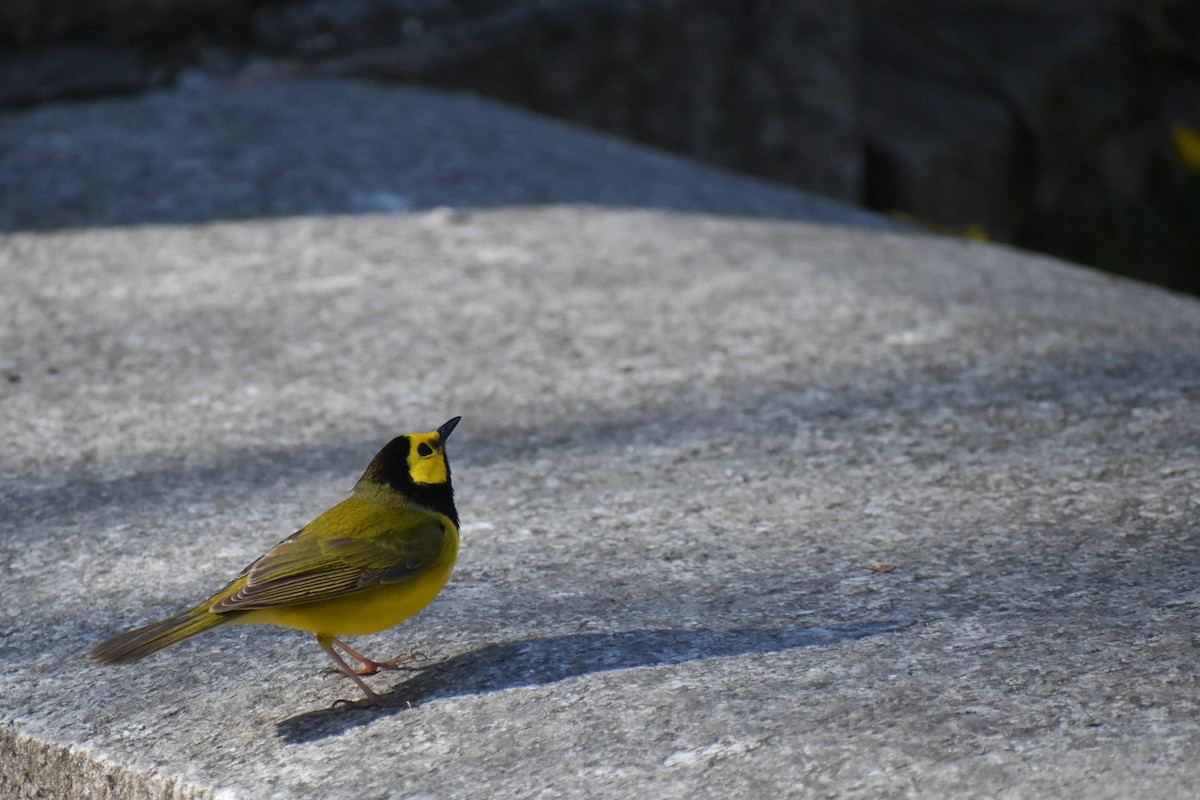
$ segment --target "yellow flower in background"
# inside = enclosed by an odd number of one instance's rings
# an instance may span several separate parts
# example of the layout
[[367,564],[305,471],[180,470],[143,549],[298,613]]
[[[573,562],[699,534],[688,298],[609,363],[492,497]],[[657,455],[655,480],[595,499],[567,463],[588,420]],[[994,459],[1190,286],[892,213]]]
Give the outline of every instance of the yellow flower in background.
[[991,236],[985,226],[980,223],[970,223],[964,228],[943,224],[927,219],[918,217],[907,211],[901,210],[894,210],[889,212],[889,216],[895,219],[915,224],[934,232],[945,235],[962,237],[974,241],[986,242],[991,240]]
[[1200,135],[1182,123],[1176,123],[1172,129],[1172,135],[1177,154],[1180,160],[1189,171],[1200,174]]
[[978,241],[989,241],[990,237],[985,227],[978,223],[974,223],[967,226],[964,232],[965,237],[971,240]]

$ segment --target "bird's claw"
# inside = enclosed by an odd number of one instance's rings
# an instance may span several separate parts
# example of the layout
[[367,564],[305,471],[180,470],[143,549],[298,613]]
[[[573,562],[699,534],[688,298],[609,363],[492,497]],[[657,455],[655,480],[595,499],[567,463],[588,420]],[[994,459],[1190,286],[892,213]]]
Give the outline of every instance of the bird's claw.
[[[353,675],[362,676],[374,675],[382,671],[395,671],[403,669],[417,669],[406,665],[413,661],[427,661],[429,657],[420,651],[414,651],[411,653],[402,655],[386,661],[379,662],[367,659],[363,660],[359,667],[352,670]],[[329,669],[324,672],[324,676],[337,675],[344,678],[351,676],[345,670],[339,667]]]

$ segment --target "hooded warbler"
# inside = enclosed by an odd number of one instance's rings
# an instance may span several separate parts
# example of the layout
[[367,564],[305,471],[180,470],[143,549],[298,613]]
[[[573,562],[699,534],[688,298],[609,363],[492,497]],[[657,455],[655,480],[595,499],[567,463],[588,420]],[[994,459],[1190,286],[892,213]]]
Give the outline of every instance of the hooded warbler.
[[[461,417],[455,417],[432,432],[403,434],[390,442],[377,454],[355,486],[350,497],[331,508],[257,559],[221,590],[187,611],[105,640],[91,649],[90,658],[103,665],[135,662],[167,646],[218,625],[269,623],[311,632],[342,674],[354,680],[366,695],[366,705],[381,705],[381,699],[360,677],[386,669],[396,669],[413,656],[378,663],[358,653],[338,637],[373,633],[396,625],[425,607],[441,590],[455,564],[459,543],[459,529],[445,444]],[[351,668],[334,646],[359,664]]]

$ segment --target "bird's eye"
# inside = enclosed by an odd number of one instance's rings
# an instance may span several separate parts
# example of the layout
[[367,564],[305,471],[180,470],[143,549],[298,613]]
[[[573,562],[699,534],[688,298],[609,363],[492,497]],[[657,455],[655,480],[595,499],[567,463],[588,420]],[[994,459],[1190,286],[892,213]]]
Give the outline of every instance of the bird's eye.
[[419,455],[423,457],[431,455],[433,453],[433,449],[426,442],[421,442],[418,446],[417,451]]

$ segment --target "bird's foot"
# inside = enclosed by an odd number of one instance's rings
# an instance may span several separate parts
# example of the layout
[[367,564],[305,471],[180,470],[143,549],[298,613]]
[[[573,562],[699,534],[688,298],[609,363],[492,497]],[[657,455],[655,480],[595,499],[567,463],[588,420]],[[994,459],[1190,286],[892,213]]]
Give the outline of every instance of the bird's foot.
[[376,661],[354,653],[354,657],[361,662],[348,673],[340,667],[327,670],[325,674],[330,675],[338,674],[342,677],[374,675],[382,671],[392,671],[404,669],[413,669],[407,665],[413,661],[425,661],[429,658],[419,650],[408,654],[402,655],[386,661]]
[[395,657],[389,660],[381,662],[371,662],[377,671],[390,671],[404,669],[414,669],[414,667],[407,666],[412,662],[417,661],[428,661],[428,656],[420,651],[413,651],[413,652]]
[[412,703],[409,701],[380,696],[373,693],[369,696],[365,696],[357,700],[338,699],[331,705],[330,710],[334,711],[347,708],[361,709],[384,708],[412,708]]

